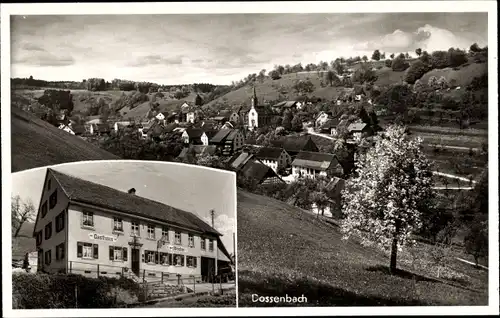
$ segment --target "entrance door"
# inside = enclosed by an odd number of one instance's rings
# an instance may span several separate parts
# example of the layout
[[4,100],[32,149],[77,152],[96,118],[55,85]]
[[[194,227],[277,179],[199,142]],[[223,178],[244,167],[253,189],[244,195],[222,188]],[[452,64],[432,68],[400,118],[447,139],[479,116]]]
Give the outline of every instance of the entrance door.
[[131,266],[132,272],[139,276],[140,270],[140,250],[136,248],[132,248],[131,251]]

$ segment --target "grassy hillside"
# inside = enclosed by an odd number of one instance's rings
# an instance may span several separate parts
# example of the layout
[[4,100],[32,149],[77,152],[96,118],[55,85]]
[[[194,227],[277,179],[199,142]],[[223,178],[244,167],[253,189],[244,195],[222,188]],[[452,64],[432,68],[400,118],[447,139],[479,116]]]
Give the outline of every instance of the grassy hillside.
[[15,172],[28,169],[69,162],[92,160],[119,159],[118,157],[95,146],[75,136],[63,131],[36,117],[15,107],[11,107],[11,131],[12,171]]
[[353,240],[343,242],[337,226],[304,211],[273,199],[248,193],[240,190],[238,194],[238,258],[240,306],[260,306],[251,300],[252,293],[262,296],[305,296],[309,299],[305,306],[318,305],[328,306],[389,305],[487,305],[487,273],[463,265],[457,262],[448,265],[448,272],[453,274],[455,278],[449,279],[437,279],[430,277],[431,267],[423,269],[425,256],[424,250],[418,251],[420,270],[410,268],[407,256],[401,252],[399,256],[399,267],[405,269],[397,275],[389,275],[386,270],[390,259],[377,249],[363,247]]
[[36,250],[36,240],[32,236],[35,223],[24,223],[17,237],[12,239],[12,259],[22,259],[27,252],[32,252]]
[[465,86],[471,83],[474,77],[479,77],[487,73],[488,73],[488,63],[471,63],[463,65],[456,70],[452,68],[436,69],[432,70],[424,75],[421,79],[422,82],[427,83],[430,77],[434,76],[438,78],[445,77],[448,83],[452,80],[455,80],[457,86]]

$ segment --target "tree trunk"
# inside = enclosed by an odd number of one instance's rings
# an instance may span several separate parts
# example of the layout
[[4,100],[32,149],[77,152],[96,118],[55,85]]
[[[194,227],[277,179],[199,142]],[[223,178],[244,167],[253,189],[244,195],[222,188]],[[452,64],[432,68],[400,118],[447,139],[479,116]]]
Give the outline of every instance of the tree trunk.
[[18,237],[18,235],[23,224],[24,223],[19,223],[15,231],[14,236],[14,237]]
[[396,271],[397,257],[397,242],[398,244],[397,238],[393,238],[391,250],[390,269],[390,271],[393,275]]

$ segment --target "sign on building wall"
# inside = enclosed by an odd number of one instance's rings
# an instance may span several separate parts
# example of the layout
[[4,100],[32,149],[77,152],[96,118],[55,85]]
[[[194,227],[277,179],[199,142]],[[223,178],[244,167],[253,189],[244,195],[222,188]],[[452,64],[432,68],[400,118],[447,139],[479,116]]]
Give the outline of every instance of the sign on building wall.
[[167,248],[169,251],[176,252],[185,252],[185,249],[183,247],[175,246],[169,245],[171,246],[167,246]]
[[102,234],[94,233],[90,233],[89,236],[90,239],[104,241],[112,242],[116,242],[116,237]]

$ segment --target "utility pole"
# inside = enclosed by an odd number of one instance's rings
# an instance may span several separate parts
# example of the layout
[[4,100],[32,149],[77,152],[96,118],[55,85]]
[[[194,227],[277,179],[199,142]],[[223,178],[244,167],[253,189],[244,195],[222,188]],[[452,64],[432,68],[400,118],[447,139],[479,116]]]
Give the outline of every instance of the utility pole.
[[211,221],[212,228],[216,229],[215,228],[214,223],[214,218],[215,212],[213,208],[211,211],[210,209]]

